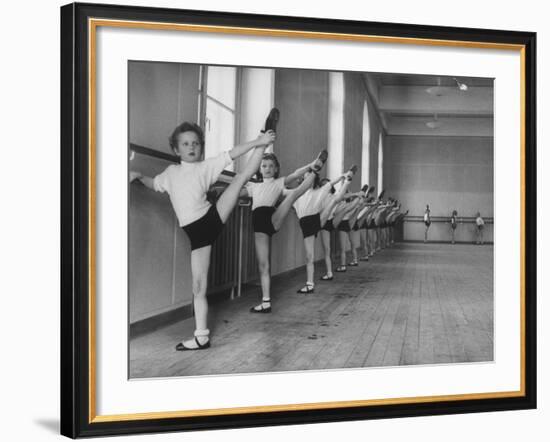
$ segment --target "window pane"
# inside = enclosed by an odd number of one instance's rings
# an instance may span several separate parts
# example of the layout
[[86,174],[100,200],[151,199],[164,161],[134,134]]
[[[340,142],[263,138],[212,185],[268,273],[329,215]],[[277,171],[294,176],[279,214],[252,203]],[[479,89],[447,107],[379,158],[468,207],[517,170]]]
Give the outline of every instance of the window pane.
[[381,132],[379,136],[378,157],[378,180],[377,184],[378,188],[378,192],[381,192],[383,189],[383,144],[382,135]]
[[365,184],[374,185],[370,181],[370,130],[369,117],[368,106],[367,101],[365,101],[363,111],[363,123],[362,146],[362,183]]
[[208,66],[207,87],[207,95],[219,101],[232,109],[235,109],[236,68],[232,67],[222,67]]
[[342,173],[344,156],[343,144],[344,142],[344,77],[342,72],[331,72],[329,75],[329,113],[328,118],[329,122],[328,133],[328,146],[329,154],[327,168],[327,176],[333,178]]
[[205,145],[205,158],[216,156],[218,153],[229,150],[234,146],[234,137],[235,120],[234,113],[226,109],[207,97],[206,110]]

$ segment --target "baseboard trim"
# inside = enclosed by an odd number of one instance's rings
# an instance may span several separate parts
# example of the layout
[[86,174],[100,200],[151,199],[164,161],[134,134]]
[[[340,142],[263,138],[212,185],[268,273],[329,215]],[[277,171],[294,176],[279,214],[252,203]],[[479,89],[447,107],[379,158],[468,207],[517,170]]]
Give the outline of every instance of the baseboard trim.
[[[129,337],[132,339],[150,333],[179,321],[182,321],[193,317],[193,309],[191,303],[183,306],[131,323],[129,327]],[[230,300],[232,288],[231,288],[207,294],[208,304],[214,304],[225,301]],[[293,276],[301,272],[305,272],[305,265],[272,276],[272,285],[280,281]],[[250,290],[258,290],[259,286],[259,280],[253,280],[242,284],[242,292],[246,292]],[[320,262],[324,260],[318,260],[316,264]]]

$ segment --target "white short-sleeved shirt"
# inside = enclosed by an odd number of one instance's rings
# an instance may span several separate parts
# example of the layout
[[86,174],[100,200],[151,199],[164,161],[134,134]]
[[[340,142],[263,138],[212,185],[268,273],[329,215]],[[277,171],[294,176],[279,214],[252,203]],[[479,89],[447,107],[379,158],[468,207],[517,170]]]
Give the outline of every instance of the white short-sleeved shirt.
[[324,185],[316,189],[308,189],[303,195],[299,197],[293,205],[296,211],[298,218],[314,215],[318,213],[322,210],[324,199],[329,195],[331,187],[331,183],[327,183]]
[[210,186],[215,183],[221,173],[232,161],[229,152],[224,152],[214,157],[210,158],[203,161],[191,163],[182,161],[179,165],[172,165],[167,168],[160,174],[155,177],[153,182],[155,190],[159,192],[168,192],[171,202],[181,227],[185,226],[204,216],[209,209],[211,205],[206,198],[206,194]]
[[[337,197],[336,193],[330,193],[323,199],[322,204],[322,210],[323,210],[331,204],[332,204]],[[331,211],[327,219],[329,220],[334,218],[334,216],[336,209],[338,205],[336,204]]]
[[273,207],[283,192],[285,186],[284,181],[284,177],[279,178],[267,178],[262,181],[264,182],[256,183],[250,182],[246,185],[246,189],[249,195],[252,199],[252,210],[264,206]]

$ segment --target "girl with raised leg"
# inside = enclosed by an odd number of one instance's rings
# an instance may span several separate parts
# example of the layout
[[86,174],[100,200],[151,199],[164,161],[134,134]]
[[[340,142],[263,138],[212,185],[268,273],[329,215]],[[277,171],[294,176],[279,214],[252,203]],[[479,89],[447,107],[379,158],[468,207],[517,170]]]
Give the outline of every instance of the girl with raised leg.
[[[352,166],[349,171],[335,182],[330,183],[333,185],[342,180],[343,182],[338,191],[334,191],[334,186],[331,190],[331,195],[325,199],[326,202],[321,213],[321,223],[322,227],[321,232],[321,241],[323,246],[326,269],[326,273],[320,278],[323,281],[329,281],[333,280],[330,236],[334,228],[333,220],[337,206],[343,199],[353,176],[356,172],[357,168],[356,166]],[[330,181],[326,178],[321,181],[321,185],[324,185]]]
[[[271,313],[271,299],[270,284],[271,280],[270,267],[271,237],[280,229],[294,202],[312,186],[315,176],[311,171],[321,169],[323,162],[324,153],[320,153],[317,159],[305,166],[298,169],[286,177],[279,177],[280,165],[276,156],[271,153],[266,153],[261,162],[259,173],[262,178],[262,183],[248,183],[244,192],[252,198],[252,215],[256,254],[260,276],[262,295],[262,303],[250,308],[251,313]],[[285,190],[285,186],[291,185],[305,174],[305,178],[297,188],[290,190]],[[283,193],[287,195],[277,208],[275,205]]]
[[[212,245],[221,232],[231,212],[237,203],[241,189],[258,169],[266,147],[275,141],[275,131],[268,130],[252,141],[236,146],[228,152],[223,152],[215,157],[203,160],[204,138],[202,129],[195,124],[185,122],[176,128],[170,138],[170,145],[174,152],[181,160],[180,165],[171,165],[165,171],[153,178],[144,176],[134,172],[131,178],[138,179],[146,186],[159,192],[167,192],[181,227],[185,230],[191,243],[191,265],[195,322],[194,337],[179,343],[176,347],[177,351],[202,350],[210,347],[210,334],[207,323],[208,313],[208,305],[206,296],[208,272]],[[235,159],[251,150],[252,154],[242,172],[238,173],[214,205],[207,200],[206,195],[210,186],[216,182],[223,169]]]

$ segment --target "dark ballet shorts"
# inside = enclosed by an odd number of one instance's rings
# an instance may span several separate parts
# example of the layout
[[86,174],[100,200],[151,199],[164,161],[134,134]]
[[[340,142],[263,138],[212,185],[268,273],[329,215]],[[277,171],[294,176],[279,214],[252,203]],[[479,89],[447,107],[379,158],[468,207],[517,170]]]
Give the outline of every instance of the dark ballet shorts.
[[252,215],[253,231],[266,234],[271,237],[276,231],[272,223],[272,216],[275,211],[275,207],[269,206],[260,206],[253,210]]
[[429,227],[431,223],[431,221],[424,221],[424,222],[427,228],[428,227]]
[[353,231],[357,231],[359,230],[359,226],[357,222],[355,222],[352,229]]
[[453,223],[452,222],[451,227],[454,231],[457,227],[457,224],[456,223]]
[[322,228],[322,230],[326,230],[326,231],[330,232],[334,231],[334,226],[333,221],[334,220],[330,219],[326,221],[326,222]]
[[215,205],[212,205],[206,214],[197,220],[187,225],[182,227],[189,237],[191,244],[191,250],[198,249],[207,246],[212,245],[223,230],[224,225],[220,217]]
[[360,229],[368,229],[368,222],[367,224],[366,220],[364,220],[360,227]]
[[349,222],[349,220],[342,220],[338,225],[338,227],[337,227],[339,231],[348,232],[352,231],[351,230]]
[[302,230],[303,235],[304,239],[310,236],[315,236],[321,230],[320,219],[320,214],[313,215],[307,216],[300,218],[299,223]]

